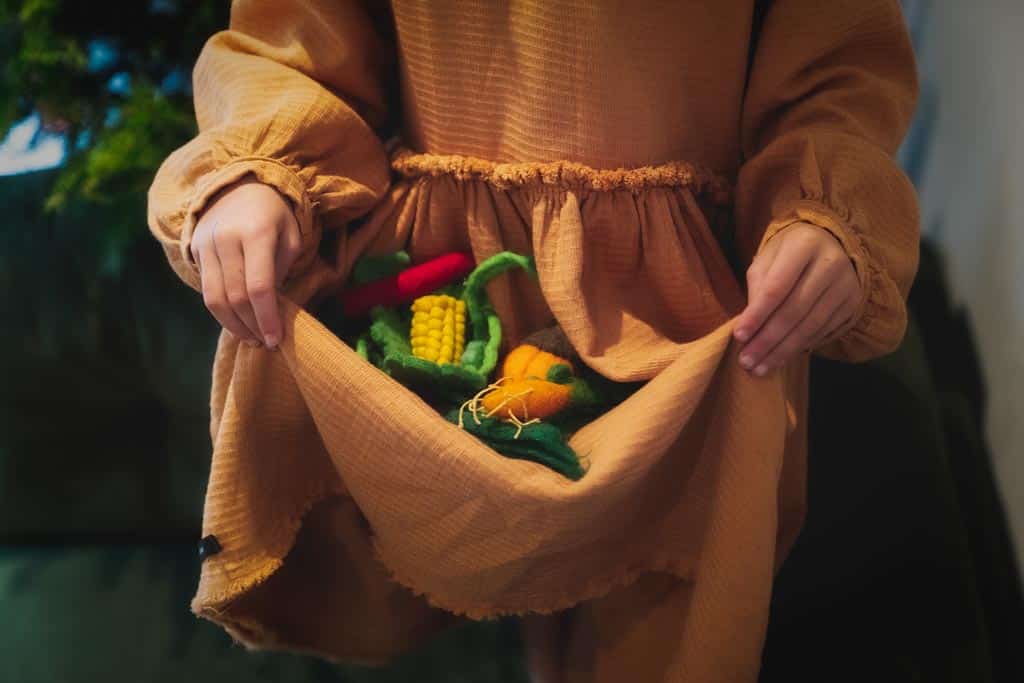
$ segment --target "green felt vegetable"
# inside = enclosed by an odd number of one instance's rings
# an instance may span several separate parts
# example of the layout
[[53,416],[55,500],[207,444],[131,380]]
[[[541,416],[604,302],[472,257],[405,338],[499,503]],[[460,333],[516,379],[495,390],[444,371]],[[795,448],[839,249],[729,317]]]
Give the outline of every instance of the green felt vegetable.
[[[585,472],[572,448],[567,444],[565,436],[558,427],[544,422],[531,423],[520,427],[500,419],[480,415],[477,419],[472,415],[464,413],[462,419],[462,428],[499,453],[508,457],[533,461],[544,465],[572,480],[581,479]],[[456,409],[446,415],[447,419],[457,425],[460,421],[460,411]]]
[[369,360],[369,351],[368,347],[369,341],[366,335],[360,335],[357,340],[356,345],[356,352],[365,360]]

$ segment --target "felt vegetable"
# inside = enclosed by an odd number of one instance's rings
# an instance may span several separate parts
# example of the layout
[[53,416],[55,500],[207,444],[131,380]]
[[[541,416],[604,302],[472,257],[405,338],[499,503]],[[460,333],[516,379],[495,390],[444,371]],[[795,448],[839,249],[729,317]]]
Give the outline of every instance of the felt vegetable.
[[562,328],[556,324],[532,333],[521,341],[520,345],[528,345],[553,354],[567,360],[571,367],[579,361],[579,356]]
[[[416,353],[412,345],[416,335],[411,317],[393,307],[382,305],[374,306],[370,312],[371,319],[364,356],[384,371],[407,386],[458,404],[488,386],[490,377],[497,365],[501,340],[501,323],[487,296],[486,285],[493,279],[510,270],[519,268],[535,275],[533,261],[529,257],[509,252],[503,252],[486,259],[470,272],[462,287],[450,283],[445,293],[457,300],[453,324],[458,318],[458,302],[463,302],[465,311],[464,350],[459,358],[454,352],[459,338],[456,333],[452,347],[452,362],[439,363],[425,357],[425,352]],[[445,333],[443,321],[439,340]],[[431,345],[416,343],[417,348]]]
[[502,377],[494,388],[480,399],[487,415],[497,415],[508,419],[517,418],[520,422],[551,417],[568,407],[573,397],[573,383],[574,376],[572,364],[567,360],[529,344],[523,344],[511,351],[503,362]]
[[413,315],[410,331],[410,340],[413,356],[440,364],[449,363],[459,364],[464,349],[465,337],[465,302],[448,295],[428,295],[415,300],[412,306]]
[[501,377],[475,399],[484,414],[501,418],[516,424],[528,424],[539,418],[570,431],[584,423],[586,419],[619,403],[631,394],[640,385],[611,382],[582,363],[562,331],[556,326],[533,333],[508,354],[503,364]]
[[446,417],[502,455],[513,458],[530,460],[544,465],[572,480],[579,480],[585,472],[574,450],[567,444],[565,436],[561,429],[548,423],[534,422],[524,425],[518,425],[477,413],[469,413],[464,409],[450,411]]
[[395,275],[356,286],[346,290],[341,295],[345,315],[354,317],[365,314],[376,306],[395,306],[407,303],[459,280],[473,270],[474,261],[470,253],[452,252],[402,271]]
[[543,350],[531,344],[524,343],[514,349],[507,355],[502,367],[502,376],[514,380],[519,380],[531,378],[538,379],[549,379],[549,372],[559,364],[567,367],[556,371],[556,376],[565,376],[566,371],[570,377],[573,373],[572,363],[568,360]]
[[536,379],[525,379],[498,385],[482,397],[481,401],[483,408],[488,416],[497,416],[507,419],[517,418],[521,423],[536,419],[545,419],[557,414],[569,406],[572,396],[572,387],[567,384],[562,384]]

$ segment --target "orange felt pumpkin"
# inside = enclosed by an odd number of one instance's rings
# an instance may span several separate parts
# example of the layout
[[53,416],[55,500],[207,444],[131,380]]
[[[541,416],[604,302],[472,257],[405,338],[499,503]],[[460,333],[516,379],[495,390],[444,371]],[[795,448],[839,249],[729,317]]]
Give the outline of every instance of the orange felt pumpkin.
[[505,359],[502,370],[503,377],[509,380],[518,380],[531,378],[542,379],[548,379],[548,373],[552,366],[560,364],[568,367],[571,373],[574,367],[570,361],[540,349],[530,344],[523,344],[512,350]]
[[[572,395],[572,385],[564,381],[573,375],[572,364],[567,360],[528,344],[523,344],[512,350],[505,359],[503,366],[503,376],[499,385],[480,399],[487,414],[509,419],[514,417],[522,421],[534,419],[544,419],[561,411],[569,405]],[[550,381],[558,377],[560,381]]]

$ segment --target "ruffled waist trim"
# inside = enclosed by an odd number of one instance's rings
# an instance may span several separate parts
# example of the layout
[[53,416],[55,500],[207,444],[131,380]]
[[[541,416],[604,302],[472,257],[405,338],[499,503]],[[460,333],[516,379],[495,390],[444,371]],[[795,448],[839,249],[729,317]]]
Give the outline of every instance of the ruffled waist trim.
[[501,189],[532,187],[550,187],[604,192],[622,190],[638,193],[654,188],[688,188],[695,195],[700,195],[717,204],[725,204],[730,200],[732,192],[731,183],[723,176],[708,168],[684,161],[674,161],[663,164],[633,168],[601,169],[570,161],[499,163],[476,157],[413,152],[407,149],[400,148],[392,154],[391,167],[401,177],[410,178],[448,176],[461,181],[482,181]]

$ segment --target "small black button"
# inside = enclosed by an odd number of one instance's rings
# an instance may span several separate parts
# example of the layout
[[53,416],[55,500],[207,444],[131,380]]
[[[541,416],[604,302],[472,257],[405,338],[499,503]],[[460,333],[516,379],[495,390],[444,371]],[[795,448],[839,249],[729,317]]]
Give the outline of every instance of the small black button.
[[211,556],[221,552],[222,548],[217,538],[213,535],[208,535],[200,540],[198,544],[198,553],[200,561],[202,561]]

